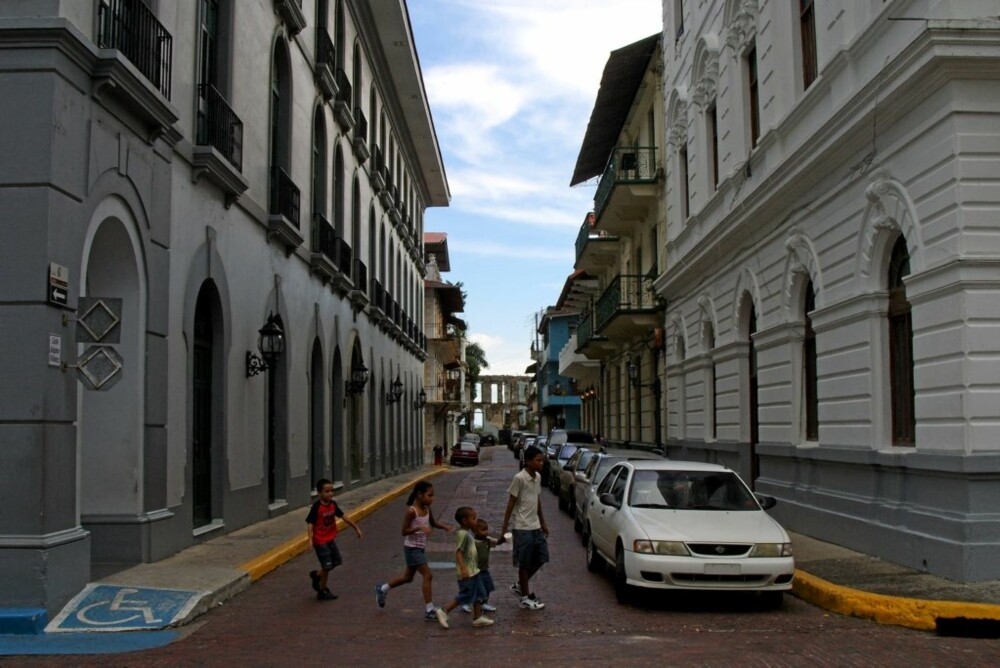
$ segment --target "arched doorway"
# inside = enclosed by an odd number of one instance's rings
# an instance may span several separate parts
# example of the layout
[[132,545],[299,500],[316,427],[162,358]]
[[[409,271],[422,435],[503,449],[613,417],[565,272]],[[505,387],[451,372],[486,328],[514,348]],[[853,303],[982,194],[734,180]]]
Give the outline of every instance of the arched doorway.
[[[352,483],[360,482],[362,477],[364,453],[362,443],[364,403],[362,393],[349,393],[347,404],[347,436],[349,457],[350,477]],[[352,353],[351,370],[363,365],[363,358],[360,346],[356,341]],[[371,384],[367,384],[369,391],[374,391]]]
[[[142,546],[138,536],[140,519],[144,512],[145,463],[144,459],[146,275],[140,264],[142,256],[134,218],[121,201],[114,198],[101,205],[93,218],[99,223],[86,251],[82,268],[81,296],[122,299],[120,336],[117,342],[106,341],[122,360],[120,380],[100,392],[79,388],[77,418],[79,495],[78,504],[81,526],[91,532],[91,560],[96,568],[115,562],[134,563],[142,560]],[[134,518],[135,526],[130,526],[122,518]],[[88,346],[79,346],[78,353],[83,353]]]
[[332,478],[338,487],[343,484],[346,478],[344,443],[344,428],[345,384],[342,366],[342,356],[338,346],[334,351],[332,366],[331,419],[330,450],[330,460],[332,464]]
[[309,405],[309,437],[310,485],[326,475],[326,461],[324,449],[324,417],[323,410],[325,403],[324,391],[325,387],[324,368],[322,357],[322,348],[319,339],[315,339],[312,350],[309,383],[310,398]]
[[199,291],[195,309],[191,385],[191,470],[192,520],[194,529],[205,526],[222,517],[222,445],[218,442],[220,429],[216,424],[222,416],[217,408],[222,398],[221,386],[223,370],[221,335],[221,307],[218,293],[211,281],[206,281]]
[[759,439],[759,432],[758,409],[759,405],[758,388],[758,360],[753,338],[757,330],[757,320],[755,306],[751,297],[748,293],[744,295],[741,308],[742,320],[746,327],[745,334],[748,346],[747,350],[748,362],[746,393],[748,404],[749,431],[748,435],[749,449],[749,480],[751,489],[755,489],[756,481],[759,474],[759,459],[756,449]]
[[913,368],[913,335],[911,309],[903,280],[910,272],[909,255],[904,237],[900,236],[893,245],[888,272],[889,303],[888,308],[889,344],[889,372],[890,376],[892,445],[897,446],[915,446],[915,392]]

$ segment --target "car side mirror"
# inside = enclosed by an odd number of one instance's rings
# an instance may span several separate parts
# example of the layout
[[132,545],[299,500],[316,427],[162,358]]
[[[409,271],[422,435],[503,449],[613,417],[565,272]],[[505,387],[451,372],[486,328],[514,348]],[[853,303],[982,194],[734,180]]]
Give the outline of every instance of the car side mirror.
[[777,503],[777,500],[772,496],[761,494],[755,494],[755,496],[762,509],[767,510],[774,507]]
[[613,494],[607,492],[600,495],[599,500],[604,505],[611,506],[616,508],[620,508],[620,505]]

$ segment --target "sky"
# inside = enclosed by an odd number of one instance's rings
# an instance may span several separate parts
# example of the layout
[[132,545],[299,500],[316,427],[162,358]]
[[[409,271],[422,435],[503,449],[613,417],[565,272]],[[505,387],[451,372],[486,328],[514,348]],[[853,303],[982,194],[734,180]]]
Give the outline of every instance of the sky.
[[557,301],[566,278],[573,272],[575,238],[588,212],[592,210],[596,181],[569,188],[570,182],[609,52],[662,31],[661,0],[409,0],[408,7],[426,89],[452,197],[448,208],[428,208],[425,214],[425,232],[447,232],[451,270],[442,279],[463,284],[468,296],[463,318],[469,324],[468,337],[483,347],[489,366],[484,375],[522,374],[531,361],[530,346],[534,338],[535,314]]

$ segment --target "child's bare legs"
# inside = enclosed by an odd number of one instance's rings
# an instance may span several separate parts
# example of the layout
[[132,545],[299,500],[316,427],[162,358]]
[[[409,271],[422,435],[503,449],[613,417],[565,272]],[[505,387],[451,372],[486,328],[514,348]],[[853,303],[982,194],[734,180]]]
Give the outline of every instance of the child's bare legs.
[[520,591],[522,596],[527,596],[530,594],[529,581],[532,576],[540,569],[540,565],[530,569],[520,568],[518,570]]
[[[396,577],[388,581],[388,585],[390,589],[412,582],[416,569],[411,566],[407,566],[402,575]],[[426,569],[426,565],[422,567]]]

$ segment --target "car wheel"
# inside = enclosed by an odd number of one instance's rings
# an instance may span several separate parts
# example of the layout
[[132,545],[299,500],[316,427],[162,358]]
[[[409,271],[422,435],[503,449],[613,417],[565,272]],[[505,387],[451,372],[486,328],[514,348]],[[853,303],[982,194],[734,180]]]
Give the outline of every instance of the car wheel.
[[626,604],[631,602],[632,598],[632,588],[627,583],[626,577],[624,551],[623,547],[619,544],[616,551],[616,557],[614,577],[614,585],[616,598],[619,603]]
[[590,572],[597,573],[601,571],[602,567],[602,559],[597,552],[589,531],[586,534],[586,551],[587,567]]
[[783,591],[767,591],[761,593],[761,597],[760,601],[762,609],[773,610],[780,608],[783,602]]

